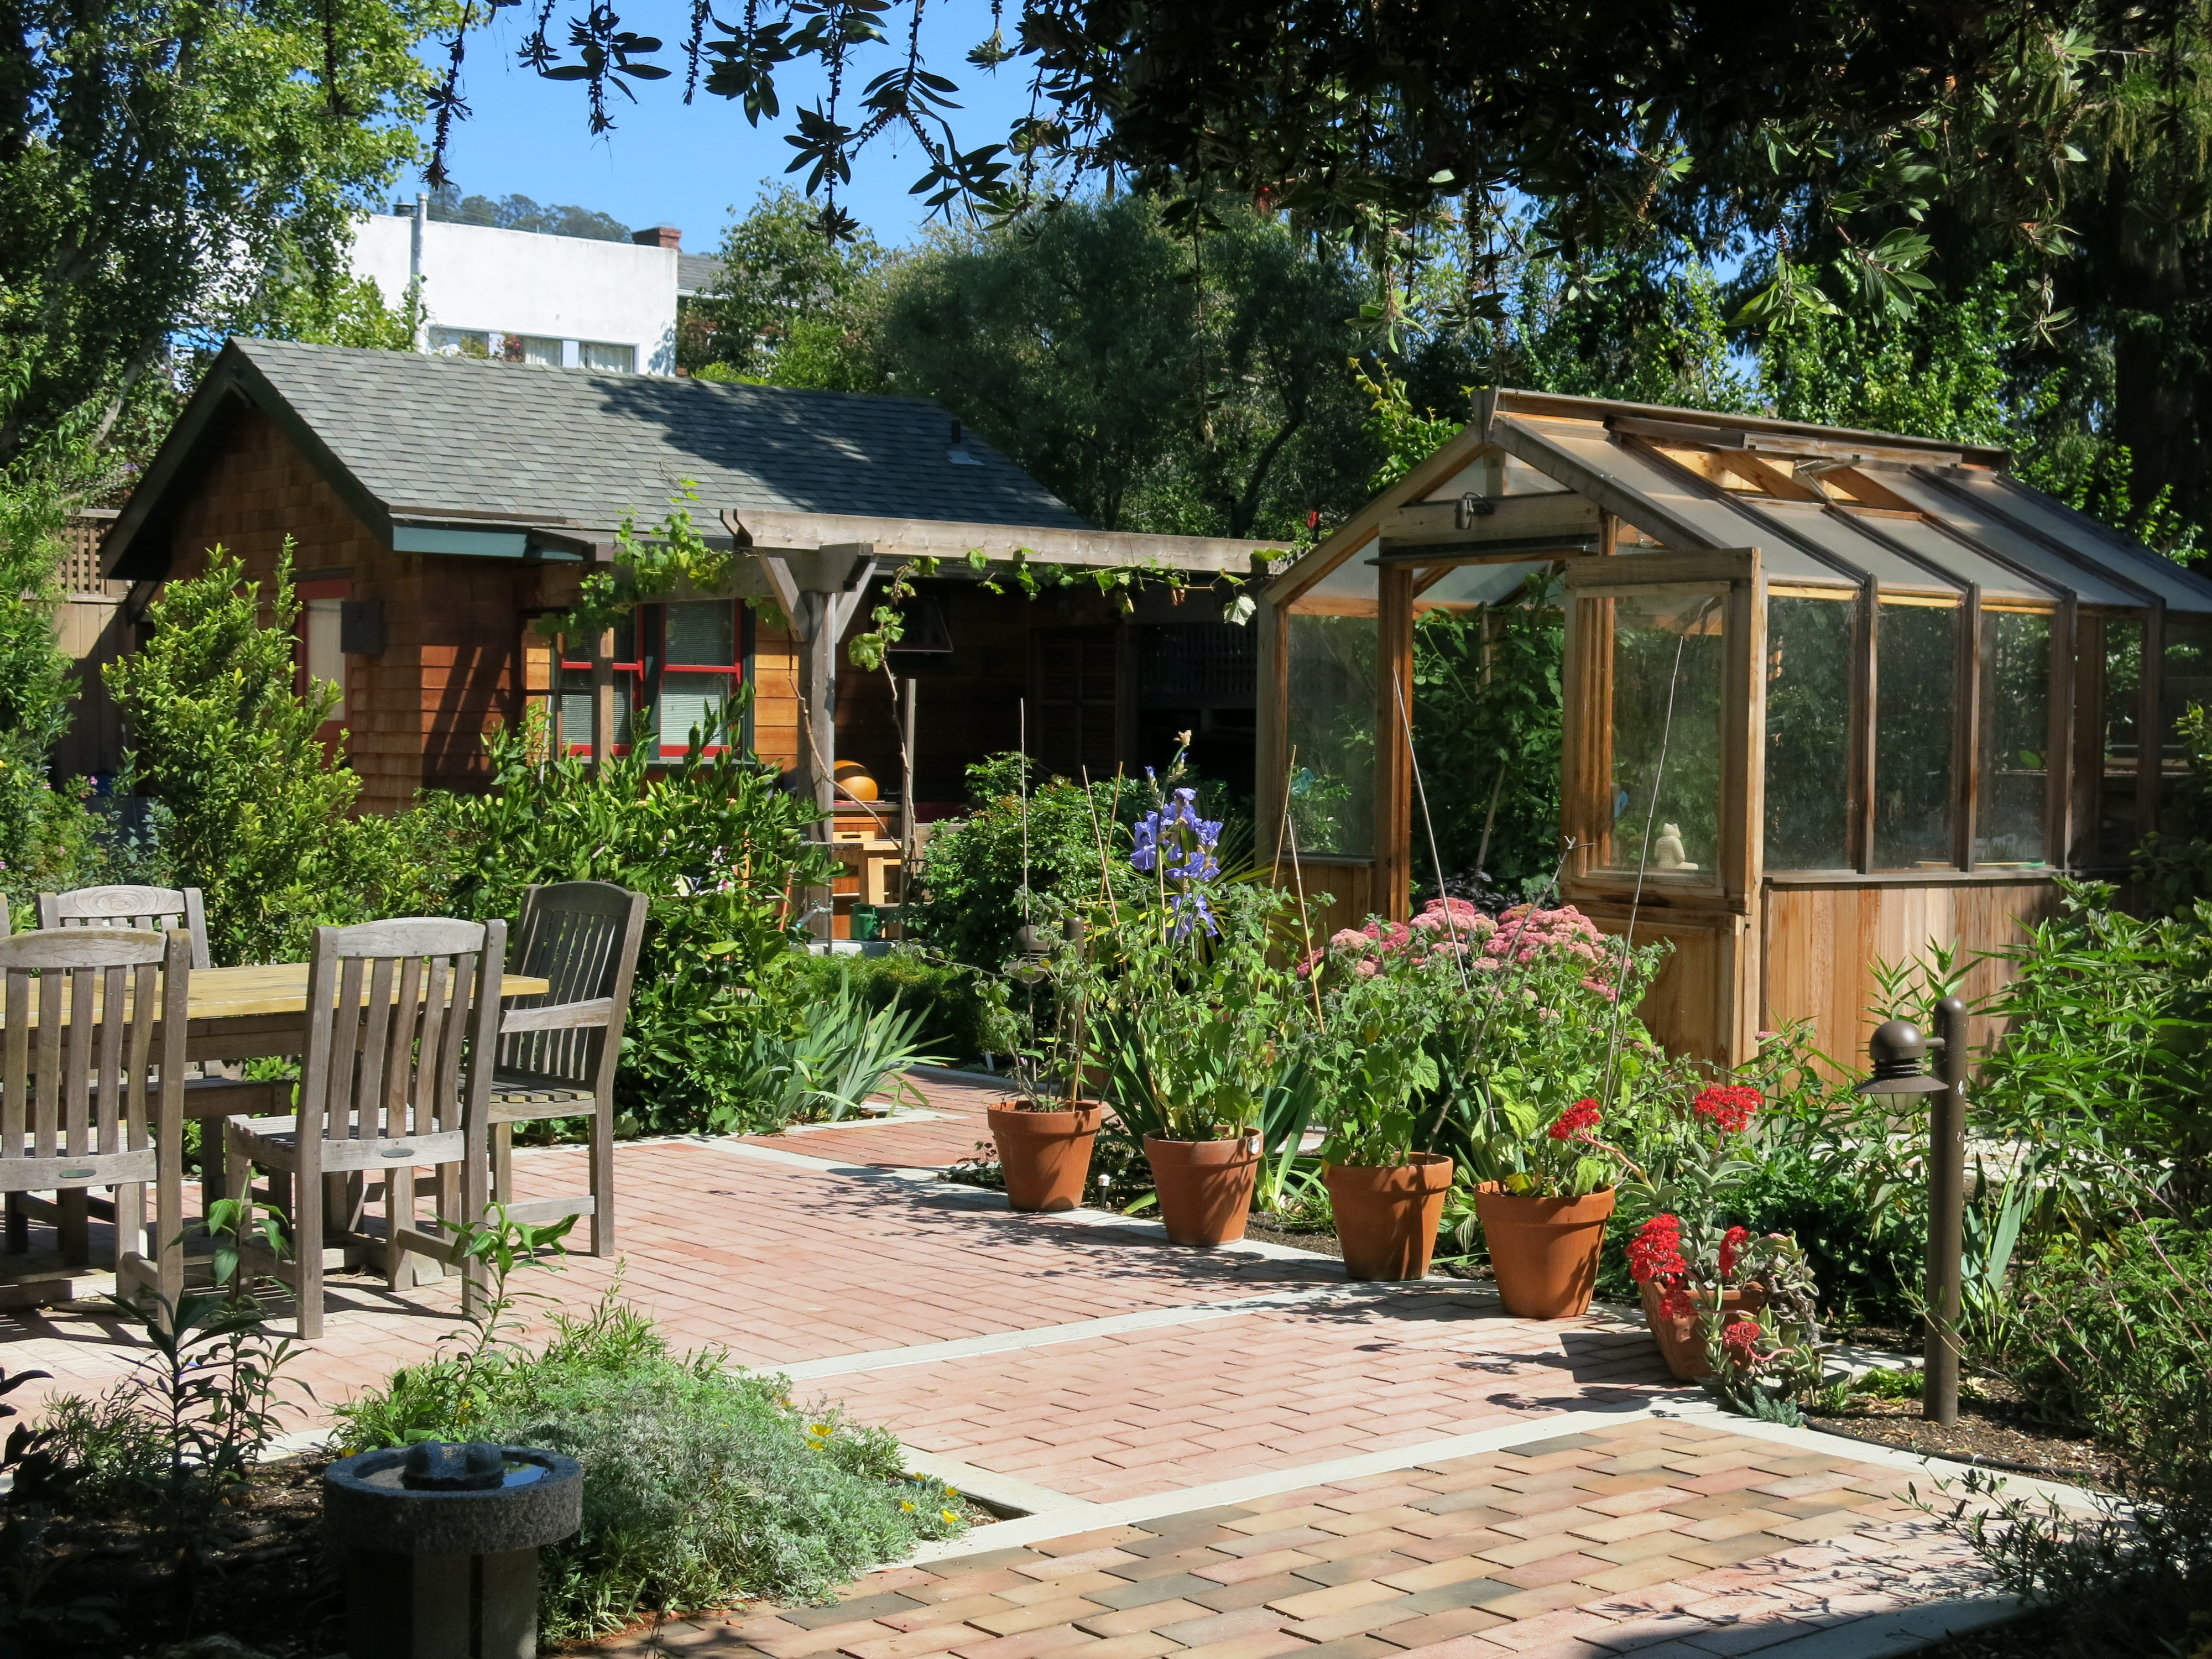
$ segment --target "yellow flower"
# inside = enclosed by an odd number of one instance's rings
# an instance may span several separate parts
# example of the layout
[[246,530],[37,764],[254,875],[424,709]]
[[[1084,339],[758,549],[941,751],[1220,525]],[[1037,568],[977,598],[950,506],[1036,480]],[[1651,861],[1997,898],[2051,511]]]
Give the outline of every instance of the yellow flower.
[[807,1433],[826,1438],[833,1433],[833,1425],[826,1424],[808,1425]]
[[916,1506],[913,1502],[902,1500],[901,1508],[903,1512],[915,1512]]
[[952,1510],[947,1509],[940,1511],[941,1518],[949,1524],[958,1524],[959,1517]]

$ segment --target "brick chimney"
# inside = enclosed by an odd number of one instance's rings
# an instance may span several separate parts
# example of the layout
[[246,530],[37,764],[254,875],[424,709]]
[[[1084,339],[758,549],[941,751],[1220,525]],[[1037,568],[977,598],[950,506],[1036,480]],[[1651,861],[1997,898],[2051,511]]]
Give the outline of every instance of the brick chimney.
[[681,233],[679,228],[671,225],[663,224],[633,231],[630,239],[633,242],[644,246],[680,251]]

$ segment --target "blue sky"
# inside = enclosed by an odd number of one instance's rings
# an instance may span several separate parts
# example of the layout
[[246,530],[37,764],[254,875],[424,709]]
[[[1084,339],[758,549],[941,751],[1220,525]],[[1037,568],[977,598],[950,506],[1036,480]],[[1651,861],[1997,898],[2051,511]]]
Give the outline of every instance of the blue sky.
[[[668,44],[659,60],[676,71],[667,82],[640,86],[638,103],[611,100],[615,131],[594,139],[587,131],[584,93],[576,84],[546,82],[514,64],[514,50],[523,32],[514,8],[501,10],[499,25],[471,40],[463,90],[473,113],[455,127],[447,163],[465,194],[526,195],[543,203],[574,204],[608,213],[635,228],[665,222],[680,227],[687,251],[713,252],[734,208],[740,215],[755,198],[764,178],[781,179],[791,155],[781,125],[750,127],[738,105],[702,94],[688,107],[681,102],[679,38],[686,8],[660,4],[624,6],[624,23],[643,33],[660,33]],[[967,65],[963,55],[990,30],[988,5],[981,0],[941,0],[925,13],[924,57],[934,70],[960,83],[963,108],[953,116],[963,148],[1004,137],[1009,121],[1027,107],[1025,76],[1019,64],[1005,66],[994,78]],[[861,155],[843,201],[887,245],[909,240],[924,222],[924,211],[907,190],[924,169],[914,143],[885,134]],[[824,83],[818,75],[792,74],[779,82],[785,116],[818,96]],[[860,85],[896,60],[887,48],[877,48],[860,60]],[[410,176],[396,193],[410,197],[420,181]]]

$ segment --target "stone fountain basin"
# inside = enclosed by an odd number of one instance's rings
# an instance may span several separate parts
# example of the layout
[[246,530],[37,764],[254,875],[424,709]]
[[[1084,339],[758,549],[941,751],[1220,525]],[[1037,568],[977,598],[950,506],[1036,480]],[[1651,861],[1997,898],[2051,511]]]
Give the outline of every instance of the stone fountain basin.
[[362,1453],[332,1464],[323,1477],[325,1533],[333,1542],[349,1548],[400,1555],[481,1555],[538,1547],[569,1536],[580,1524],[583,1479],[580,1464],[562,1454],[538,1449],[505,1446],[506,1484],[490,1489],[453,1491],[409,1489],[399,1481],[408,1448],[393,1448]]

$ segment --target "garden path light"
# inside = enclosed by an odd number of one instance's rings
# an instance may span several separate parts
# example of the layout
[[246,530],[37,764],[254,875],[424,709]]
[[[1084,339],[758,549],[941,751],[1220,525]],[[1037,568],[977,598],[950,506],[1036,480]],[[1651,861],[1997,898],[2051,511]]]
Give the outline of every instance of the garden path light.
[[[1930,1099],[1929,1224],[1926,1271],[1927,1326],[1923,1415],[1940,1425],[1953,1425],[1958,1419],[1959,1367],[1958,1324],[1961,1310],[1965,1160],[1965,1075],[1968,1057],[1966,1005],[1955,996],[1943,998],[1934,1006],[1935,1033],[1928,1036],[1909,1020],[1893,1019],[1877,1028],[1869,1041],[1874,1075],[1855,1086],[1860,1094],[1895,1097],[1927,1094]],[[1937,1074],[1929,1076],[1924,1063],[1932,1051],[1937,1060]]]

